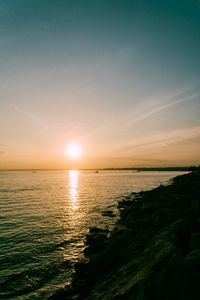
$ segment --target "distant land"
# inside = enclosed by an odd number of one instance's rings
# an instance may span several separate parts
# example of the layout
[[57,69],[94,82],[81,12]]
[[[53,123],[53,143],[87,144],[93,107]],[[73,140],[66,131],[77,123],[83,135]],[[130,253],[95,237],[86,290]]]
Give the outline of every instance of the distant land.
[[[77,170],[84,171],[93,171],[100,170],[98,171],[115,170],[128,170],[137,172],[144,171],[192,171],[196,170],[200,168],[200,166],[189,166],[181,167],[177,166],[175,167],[141,167],[135,168],[137,167],[123,168],[99,168],[83,169],[79,169]],[[61,171],[61,170],[65,171],[72,170],[68,168],[56,169],[33,169],[29,168],[31,169],[0,169],[0,171]]]

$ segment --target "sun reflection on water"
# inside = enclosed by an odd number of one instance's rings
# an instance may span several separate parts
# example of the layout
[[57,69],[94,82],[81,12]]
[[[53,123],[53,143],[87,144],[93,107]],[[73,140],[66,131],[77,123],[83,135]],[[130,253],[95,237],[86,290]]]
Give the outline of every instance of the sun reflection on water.
[[71,204],[72,209],[77,209],[78,207],[78,187],[79,175],[79,171],[77,170],[70,170],[69,173],[69,192]]

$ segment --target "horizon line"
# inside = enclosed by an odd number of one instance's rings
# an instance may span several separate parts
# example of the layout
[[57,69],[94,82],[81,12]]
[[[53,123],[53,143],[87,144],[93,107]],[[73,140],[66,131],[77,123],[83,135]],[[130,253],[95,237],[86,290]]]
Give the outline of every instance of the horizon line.
[[189,166],[170,166],[152,167],[114,167],[96,168],[18,168],[0,169],[0,171],[68,171],[72,170],[85,171],[106,170],[149,170],[156,169],[154,170],[171,169],[190,169],[198,167],[200,165],[191,165]]

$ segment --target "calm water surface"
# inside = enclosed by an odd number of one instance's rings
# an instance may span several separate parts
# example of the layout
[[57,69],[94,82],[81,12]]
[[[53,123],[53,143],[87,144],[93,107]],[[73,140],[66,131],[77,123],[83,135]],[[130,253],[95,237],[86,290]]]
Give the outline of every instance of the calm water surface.
[[68,283],[71,278],[73,263],[82,257],[83,239],[89,227],[96,226],[113,227],[115,220],[111,218],[102,216],[102,212],[107,209],[116,210],[117,201],[123,196],[131,192],[136,192],[149,189],[168,182],[170,178],[183,173],[179,172],[144,172],[134,173],[130,171],[104,171],[97,173],[90,171],[72,171],[42,171],[34,173],[30,172],[0,172],[0,299],[46,299],[60,287]]

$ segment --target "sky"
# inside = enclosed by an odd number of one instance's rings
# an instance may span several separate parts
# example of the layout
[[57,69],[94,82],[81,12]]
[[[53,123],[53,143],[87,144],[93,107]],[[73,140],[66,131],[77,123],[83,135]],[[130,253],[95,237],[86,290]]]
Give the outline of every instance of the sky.
[[[166,1],[142,0],[0,0],[0,169],[51,168],[94,168],[115,167],[184,166],[200,164],[200,0],[170,0]],[[66,154],[66,146],[74,141],[82,147],[82,157],[73,162]]]

